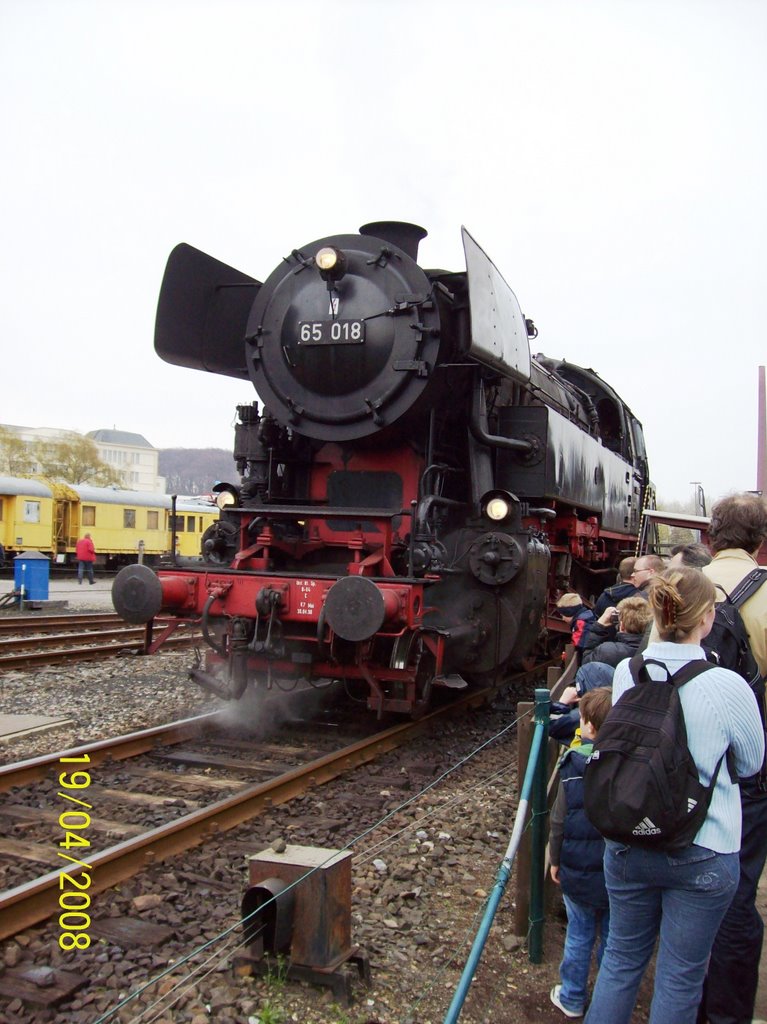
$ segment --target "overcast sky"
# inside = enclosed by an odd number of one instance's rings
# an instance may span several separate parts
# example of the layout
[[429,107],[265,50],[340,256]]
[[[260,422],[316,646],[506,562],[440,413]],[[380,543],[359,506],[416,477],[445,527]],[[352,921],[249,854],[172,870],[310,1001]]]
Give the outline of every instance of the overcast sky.
[[645,426],[652,473],[662,498],[690,497],[690,481],[702,481],[708,496],[756,486],[757,366],[766,362],[767,4],[762,0],[514,0],[508,2],[195,0],[0,0],[2,303],[3,380],[0,422],[88,430],[111,426],[143,434],[154,446],[232,446],[234,407],[255,397],[249,384],[165,364],[153,352],[153,324],[166,256],[182,240],[261,280],[293,247],[379,219],[413,220],[430,231],[420,250],[422,265],[464,270],[459,226],[464,223],[501,271],[540,330],[536,350],[593,368],[623,396]]

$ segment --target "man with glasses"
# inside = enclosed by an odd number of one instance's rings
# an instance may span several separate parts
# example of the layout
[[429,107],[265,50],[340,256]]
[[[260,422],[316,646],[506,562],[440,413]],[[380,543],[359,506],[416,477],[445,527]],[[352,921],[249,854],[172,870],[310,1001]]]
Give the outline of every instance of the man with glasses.
[[664,570],[665,566],[664,560],[659,556],[650,554],[641,556],[636,560],[633,572],[630,578],[630,582],[641,592],[641,596],[646,597],[649,584],[653,576]]

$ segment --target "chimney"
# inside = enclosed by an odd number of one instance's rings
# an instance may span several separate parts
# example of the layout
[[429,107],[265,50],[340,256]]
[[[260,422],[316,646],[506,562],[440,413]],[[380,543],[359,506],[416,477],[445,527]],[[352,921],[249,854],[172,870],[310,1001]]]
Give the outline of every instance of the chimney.
[[382,221],[365,224],[358,230],[361,235],[374,237],[390,243],[401,249],[412,259],[417,262],[419,242],[427,236],[428,232],[420,226],[405,222],[391,221]]

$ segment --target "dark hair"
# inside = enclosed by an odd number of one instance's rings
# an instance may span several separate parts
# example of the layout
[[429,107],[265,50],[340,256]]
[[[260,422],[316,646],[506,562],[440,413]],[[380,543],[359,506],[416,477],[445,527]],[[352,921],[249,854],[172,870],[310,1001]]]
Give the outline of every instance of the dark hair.
[[705,545],[699,543],[678,544],[671,548],[671,557],[681,553],[683,565],[694,568],[701,568],[712,561],[712,557],[708,549]]
[[612,692],[610,687],[598,687],[586,692],[580,700],[579,709],[582,719],[591,724],[597,733],[605,720],[612,706]]
[[698,569],[685,567],[666,570],[652,578],[649,589],[649,601],[661,640],[681,643],[692,631],[715,602],[716,591],[712,581]]
[[715,504],[712,510],[709,532],[712,547],[715,553],[730,548],[741,548],[750,553],[758,549],[767,536],[767,506],[762,498],[751,494],[736,494],[724,498]]

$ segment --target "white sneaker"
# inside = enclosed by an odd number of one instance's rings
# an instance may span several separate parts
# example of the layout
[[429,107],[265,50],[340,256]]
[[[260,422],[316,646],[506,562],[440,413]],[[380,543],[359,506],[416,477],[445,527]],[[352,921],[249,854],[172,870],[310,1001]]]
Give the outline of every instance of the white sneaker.
[[561,985],[555,985],[550,992],[550,1000],[554,1006],[558,1008],[567,1018],[579,1018],[583,1016],[584,1010],[577,1011],[569,1010],[562,1004],[560,999]]

